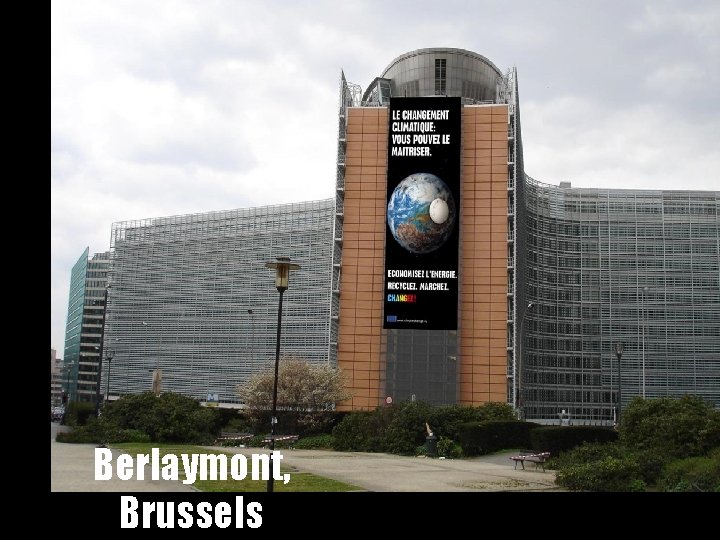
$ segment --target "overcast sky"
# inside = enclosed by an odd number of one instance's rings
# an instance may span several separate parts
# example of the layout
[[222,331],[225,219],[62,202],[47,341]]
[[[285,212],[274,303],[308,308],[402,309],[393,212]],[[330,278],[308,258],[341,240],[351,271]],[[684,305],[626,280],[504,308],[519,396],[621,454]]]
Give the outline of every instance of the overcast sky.
[[178,0],[52,0],[51,27],[51,345],[63,357],[70,270],[87,245],[92,253],[108,250],[112,222],[333,197],[335,174],[339,72],[364,89],[396,56],[420,47],[462,47],[486,56],[503,72],[515,65],[518,73],[526,173],[552,185],[567,180],[577,187],[719,190],[720,186],[720,108],[720,1],[491,1],[471,0],[415,1]]

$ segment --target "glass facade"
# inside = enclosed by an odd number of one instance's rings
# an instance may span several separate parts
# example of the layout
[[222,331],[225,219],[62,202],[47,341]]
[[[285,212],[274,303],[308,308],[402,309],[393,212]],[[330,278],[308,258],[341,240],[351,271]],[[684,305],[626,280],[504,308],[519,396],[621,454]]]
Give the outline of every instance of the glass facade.
[[418,399],[435,404],[449,404],[458,402],[458,348],[457,331],[399,330],[386,330],[386,380],[385,391],[387,395],[394,396],[398,399]]
[[85,277],[87,266],[89,248],[86,248],[72,269],[70,282],[64,354],[63,390],[67,399],[73,401],[77,393],[77,371],[79,358],[85,286]]
[[[357,408],[374,407],[386,398],[425,400],[435,404],[505,399],[530,421],[558,422],[562,413],[574,423],[613,423],[620,386],[624,405],[636,396],[654,397],[696,394],[720,407],[720,192],[606,190],[544,184],[525,175],[516,70],[503,74],[484,56],[460,49],[419,49],[397,57],[364,91],[341,76],[335,199],[123,222],[112,225],[109,288],[105,289],[108,255],[83,253],[72,271],[64,360],[70,371],[68,391],[73,398],[90,399],[96,390],[98,348],[103,355],[102,390],[114,396],[151,390],[153,370],[162,370],[162,388],[202,399],[217,393],[221,403],[238,403],[235,387],[274,361],[278,295],[266,262],[285,255],[303,267],[292,275],[284,298],[281,354],[350,368],[364,390]],[[376,298],[368,268],[379,268],[384,239],[383,223],[386,174],[386,147],[379,119],[392,96],[461,96],[467,125],[481,125],[473,115],[490,103],[506,105],[507,126],[497,122],[492,149],[469,127],[462,148],[463,207],[460,257],[467,261],[471,240],[478,258],[487,249],[501,264],[490,294],[504,309],[485,326],[495,325],[486,337],[481,316],[454,331],[385,330],[371,322]],[[477,311],[483,297],[476,279],[463,293],[476,295],[460,312]],[[500,356],[497,365],[481,366],[474,348],[482,346]],[[486,196],[500,206],[492,216],[493,229],[483,229],[480,218],[489,206]],[[492,381],[494,391],[481,394],[468,380],[476,374]],[[492,190],[483,186],[482,169],[492,169]],[[625,346],[619,369],[613,350],[618,341]],[[348,118],[354,114],[356,132],[348,132]],[[351,294],[341,292],[351,281],[357,289]],[[366,332],[350,328],[362,319]],[[492,154],[492,166],[479,160]]]
[[151,390],[153,370],[161,369],[163,390],[178,392],[204,400],[208,393],[217,394],[221,403],[237,403],[236,386],[274,362],[277,324],[278,293],[274,285],[274,275],[263,263],[285,255],[303,267],[291,274],[289,287],[283,298],[282,356],[292,356],[317,362],[327,362],[329,358],[331,256],[334,207],[332,199],[317,201],[115,223],[112,228],[111,246],[112,266],[108,304],[107,330],[104,344],[103,389],[107,386],[108,358],[112,358],[110,365],[110,396]]
[[109,263],[109,252],[95,254],[88,260],[89,249],[87,247],[72,269],[70,288],[64,357],[63,387],[70,401],[96,402],[98,390],[98,373],[104,324],[105,296]]
[[[334,291],[339,295],[347,141],[347,107],[385,107],[393,96],[409,97],[439,95],[461,96],[464,105],[491,102],[508,105],[507,234],[507,399],[527,418],[550,422],[559,421],[561,412],[573,422],[612,424],[620,385],[624,404],[636,396],[654,397],[696,394],[720,406],[720,237],[718,222],[718,192],[604,190],[544,184],[525,176],[524,167],[517,76],[514,68],[504,75],[482,55],[459,49],[434,48],[411,51],[396,58],[363,93],[342,76],[338,144],[337,204]],[[379,382],[383,390],[402,399],[411,396],[438,403],[453,400],[450,357],[462,368],[467,351],[452,352],[453,340],[445,333],[383,331],[381,353],[385,376]],[[618,378],[618,362],[612,348],[618,341],[625,345]]]
[[526,211],[527,250],[525,291],[532,306],[527,312],[524,330],[523,411],[528,419],[557,420],[562,410],[578,421],[608,423],[614,420],[618,386],[618,364],[613,349],[615,342],[625,345],[619,368],[623,406],[637,395],[649,398],[694,394],[720,406],[720,192],[604,190],[600,189],[573,189],[567,184],[552,186],[527,178]]

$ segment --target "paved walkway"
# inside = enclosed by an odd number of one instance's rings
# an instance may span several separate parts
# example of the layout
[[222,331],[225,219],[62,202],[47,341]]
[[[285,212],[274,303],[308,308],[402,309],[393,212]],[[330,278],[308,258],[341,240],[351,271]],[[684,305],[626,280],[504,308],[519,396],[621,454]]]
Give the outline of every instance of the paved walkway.
[[[339,452],[319,450],[282,450],[284,464],[294,469],[353,484],[362,490],[382,492],[525,491],[561,491],[554,483],[554,471],[538,471],[530,464],[526,470],[514,470],[512,461],[508,459],[510,453],[467,459],[449,460],[354,452]],[[96,445],[57,443],[55,439],[56,432],[65,428],[51,422],[51,491],[64,492],[193,492],[194,488],[179,481],[121,480],[95,481],[94,476],[94,452]],[[210,448],[248,455],[265,451],[257,448]],[[119,452],[114,449],[113,453],[116,457]]]
[[[380,492],[449,492],[472,491],[561,491],[554,483],[555,475],[553,471],[535,471],[534,465],[528,464],[526,469],[514,470],[513,462],[508,457],[514,453],[506,453],[467,459],[437,459],[421,457],[410,457],[376,453],[342,452],[319,450],[282,450],[283,463],[300,471],[308,472],[352,484],[364,490]],[[267,451],[255,448],[225,448],[224,451],[242,453],[246,455],[256,452]]]
[[[55,423],[51,423],[51,440],[50,444],[51,464],[51,492],[58,492],[194,492],[193,486],[185,485],[180,481],[120,480],[114,474],[112,479],[105,481],[99,481],[94,478],[95,444],[79,444],[59,443],[55,441],[56,432],[67,429]],[[120,453],[114,449],[113,453],[116,457]]]

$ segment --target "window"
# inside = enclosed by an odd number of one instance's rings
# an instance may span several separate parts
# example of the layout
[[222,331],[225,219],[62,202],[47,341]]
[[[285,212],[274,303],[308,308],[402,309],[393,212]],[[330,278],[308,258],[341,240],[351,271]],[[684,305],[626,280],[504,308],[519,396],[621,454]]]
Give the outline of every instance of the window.
[[446,95],[446,59],[435,59],[435,95]]

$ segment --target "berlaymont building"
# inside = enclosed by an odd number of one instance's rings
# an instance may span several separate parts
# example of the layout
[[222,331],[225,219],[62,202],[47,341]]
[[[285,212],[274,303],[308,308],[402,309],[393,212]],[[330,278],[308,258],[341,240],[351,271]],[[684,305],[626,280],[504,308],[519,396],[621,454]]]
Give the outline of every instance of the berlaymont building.
[[[531,178],[524,170],[517,71],[502,71],[482,55],[462,49],[434,48],[411,51],[396,58],[364,90],[341,75],[335,196],[328,200],[123,222],[113,224],[101,385],[110,397],[149,390],[155,370],[162,372],[162,388],[229,405],[240,404],[234,388],[274,359],[278,302],[272,274],[263,263],[285,255],[302,266],[292,276],[283,307],[282,354],[341,367],[352,396],[341,409],[371,409],[396,400],[417,399],[439,404],[509,402],[527,419],[548,422],[568,418],[575,423],[613,423],[620,388],[624,404],[636,396],[655,397],[695,394],[720,407],[720,192],[672,191],[573,188],[570,183],[551,184]],[[614,349],[622,343],[620,362]]]

